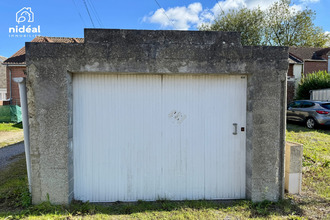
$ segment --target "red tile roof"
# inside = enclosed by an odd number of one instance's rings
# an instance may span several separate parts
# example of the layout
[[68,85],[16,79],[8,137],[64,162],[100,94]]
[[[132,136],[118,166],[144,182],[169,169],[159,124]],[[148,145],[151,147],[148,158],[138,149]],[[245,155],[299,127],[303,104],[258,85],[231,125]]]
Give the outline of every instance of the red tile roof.
[[[76,38],[58,37],[45,37],[39,36],[35,38],[30,42],[38,42],[57,43],[82,43],[84,42],[84,38]],[[4,61],[3,63],[6,64],[25,65],[25,47],[23,47],[13,55]]]
[[302,61],[308,59],[313,59],[314,52],[321,51],[326,51],[328,52],[330,50],[325,50],[328,48],[323,48],[305,47],[289,47],[289,54],[295,56],[293,57],[297,58]]

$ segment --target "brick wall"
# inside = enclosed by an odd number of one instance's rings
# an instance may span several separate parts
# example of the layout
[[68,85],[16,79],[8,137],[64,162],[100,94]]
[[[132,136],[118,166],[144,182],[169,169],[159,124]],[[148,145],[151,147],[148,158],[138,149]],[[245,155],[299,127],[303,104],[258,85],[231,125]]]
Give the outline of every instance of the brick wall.
[[328,62],[326,61],[305,61],[304,64],[304,73],[306,74],[319,71],[319,70],[323,71],[327,71],[328,66]]
[[[20,102],[19,89],[18,83],[15,83],[12,79],[18,77],[25,77],[24,72],[26,68],[25,67],[7,67],[7,73],[6,71],[7,77],[7,99],[11,98],[10,97],[10,82],[11,80],[12,93],[12,100],[11,104],[20,106]],[[11,69],[11,79],[9,77],[9,68]]]

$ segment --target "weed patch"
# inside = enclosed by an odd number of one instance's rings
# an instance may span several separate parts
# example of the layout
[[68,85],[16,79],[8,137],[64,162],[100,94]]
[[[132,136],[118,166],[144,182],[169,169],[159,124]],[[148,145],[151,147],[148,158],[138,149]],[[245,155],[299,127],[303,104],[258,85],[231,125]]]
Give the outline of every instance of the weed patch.
[[0,175],[0,210],[7,209],[12,210],[10,209],[24,208],[30,206],[31,202],[31,198],[28,189],[26,169],[26,165],[24,155],[19,155],[20,158],[12,164],[7,169],[1,170]]

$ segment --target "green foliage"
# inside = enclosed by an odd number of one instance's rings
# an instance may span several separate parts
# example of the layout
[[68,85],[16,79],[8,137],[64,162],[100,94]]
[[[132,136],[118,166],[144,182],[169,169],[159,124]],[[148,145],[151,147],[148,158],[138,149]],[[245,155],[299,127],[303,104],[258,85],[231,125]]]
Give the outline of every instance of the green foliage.
[[286,199],[276,203],[267,201],[256,203],[249,201],[228,201],[224,202],[200,200],[196,201],[162,201],[150,202],[140,201],[136,203],[124,203],[118,202],[113,204],[101,205],[91,204],[88,202],[73,201],[69,206],[53,205],[48,201],[37,205],[31,206],[17,213],[12,212],[0,213],[0,219],[2,216],[8,219],[19,219],[29,217],[33,219],[77,219],[139,219],[224,219],[229,216],[246,219],[247,218],[257,218],[268,219],[273,217],[286,215],[287,216],[300,217],[296,215],[298,208],[292,203],[291,199]]
[[263,34],[261,28],[264,24],[264,12],[259,9],[259,8],[252,10],[246,8],[242,8],[238,10],[230,10],[228,13],[222,12],[212,25],[208,25],[204,24],[200,27],[200,30],[223,31],[228,31],[241,32],[241,41],[243,45],[260,45],[262,41]]
[[315,18],[315,12],[307,8],[301,11],[298,11],[291,7],[290,6],[291,1],[285,0],[275,2],[270,6],[266,12],[265,21],[267,25],[265,27],[265,40],[266,44],[270,45],[279,46],[293,46],[316,47],[321,47],[325,45],[327,41],[327,39],[324,34],[324,32],[321,28],[314,25],[313,21]]
[[227,12],[222,11],[212,24],[204,24],[200,26],[200,30],[209,31],[234,31],[241,32],[241,41],[243,45],[259,45],[282,46],[294,46],[317,47],[324,47],[329,40],[330,36],[325,34],[322,28],[315,26],[313,22],[315,18],[315,12],[307,8],[303,10],[299,11],[290,6],[291,1],[285,0],[281,0],[273,3],[268,9],[263,11],[258,8],[250,9],[246,8],[234,9]]
[[330,74],[325,71],[319,71],[311,74],[307,74],[307,76],[303,76],[298,86],[296,99],[299,100],[306,99],[310,99],[310,90],[314,90],[321,89],[330,88]]
[[259,214],[263,216],[268,215],[269,213],[269,208],[273,203],[269,201],[265,200],[265,201],[257,203],[254,203],[253,206],[258,214]]
[[24,157],[24,155],[20,155],[18,161],[14,162],[11,167],[5,170],[1,170],[0,175],[0,210],[7,207],[14,208],[25,208],[31,205],[31,198],[30,194],[28,190],[28,186],[26,172],[26,167]]

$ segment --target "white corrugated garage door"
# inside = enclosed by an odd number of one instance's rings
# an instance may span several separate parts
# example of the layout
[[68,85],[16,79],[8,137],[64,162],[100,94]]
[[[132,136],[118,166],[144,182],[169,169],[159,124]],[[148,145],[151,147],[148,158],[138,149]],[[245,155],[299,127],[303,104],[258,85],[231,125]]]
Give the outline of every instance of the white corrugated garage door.
[[[246,87],[247,81],[245,76],[203,75],[196,76],[186,75],[123,75],[101,74],[75,74],[73,80],[73,118],[74,162],[74,198],[79,200],[97,202],[129,201],[167,199],[172,200],[199,199],[232,199],[245,198],[245,132],[242,127],[246,127]],[[235,128],[234,124],[237,124],[237,134],[234,134]]]

